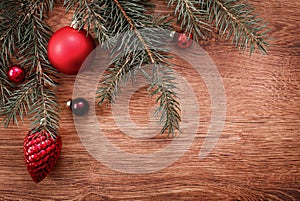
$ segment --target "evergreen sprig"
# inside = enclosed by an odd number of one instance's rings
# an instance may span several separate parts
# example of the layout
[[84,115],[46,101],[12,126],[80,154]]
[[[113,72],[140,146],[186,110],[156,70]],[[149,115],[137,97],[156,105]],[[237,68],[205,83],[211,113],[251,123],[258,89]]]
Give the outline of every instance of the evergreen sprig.
[[180,113],[180,103],[177,101],[178,97],[177,93],[174,91],[177,89],[176,84],[174,81],[173,70],[167,65],[154,65],[152,70],[152,74],[151,83],[148,89],[152,96],[157,96],[156,101],[160,105],[155,112],[155,115],[161,113],[160,122],[163,123],[163,127],[161,131],[162,134],[167,132],[167,136],[174,136],[177,130],[180,131],[179,123],[181,120]]
[[77,24],[78,28],[78,29],[82,29],[85,26],[88,32],[92,30],[94,33],[100,44],[109,39],[108,31],[105,26],[105,20],[102,16],[101,13],[105,11],[105,9],[103,6],[105,2],[103,1],[99,1],[79,0],[65,0],[64,3],[65,8],[66,6],[66,11],[74,10],[73,21]]
[[[162,38],[169,34],[160,30],[167,29],[172,30],[168,16],[153,16],[153,6],[148,0],[63,0],[67,11],[74,10],[73,19],[79,29],[85,28],[94,34],[100,45],[110,49],[112,61],[99,85],[97,95],[100,105],[106,101],[110,103],[114,101],[121,87],[122,80],[126,82],[137,73],[141,71],[149,83],[149,93],[156,97],[159,105],[156,114],[162,114],[160,119],[163,124],[162,133],[175,134],[176,130],[180,130],[180,107],[176,91],[176,87],[167,50],[163,49],[164,43]],[[1,115],[6,126],[11,122],[17,123],[19,116],[21,120],[28,115],[33,122],[32,126],[36,131],[45,130],[55,137],[59,124],[58,107],[55,94],[57,84],[54,80],[57,75],[53,67],[49,64],[47,56],[47,43],[51,34],[50,28],[43,20],[51,10],[55,2],[54,0],[7,0],[0,2],[0,51],[1,55],[0,62],[0,96]],[[233,44],[244,51],[248,49],[251,55],[257,49],[266,54],[269,45],[267,41],[268,33],[265,23],[254,14],[254,8],[245,0],[167,0],[168,6],[173,9],[174,19],[181,30],[187,33],[191,33],[196,41],[210,37],[210,33],[216,29],[219,35],[227,40],[232,40]],[[27,69],[27,78],[25,84],[15,85],[7,81],[6,76],[7,67],[15,62],[19,63]],[[151,66],[152,70],[150,74],[145,71],[146,65]],[[147,30],[147,28],[158,28],[158,34],[153,29]]]
[[176,16],[176,24],[180,26],[180,29],[185,31],[185,32],[189,34],[192,33],[194,37],[193,39],[196,41],[207,38],[208,34],[211,30],[211,26],[207,21],[207,8],[205,2],[204,2],[197,0],[171,0],[167,3],[169,7],[173,7],[174,11],[174,15]]
[[[105,101],[114,102],[119,90],[121,81],[128,81],[130,77],[134,76],[137,71],[142,71],[145,64],[150,64],[154,67],[158,65],[163,66],[168,66],[167,59],[168,59],[167,52],[163,48],[162,38],[165,38],[167,33],[158,28],[168,27],[168,22],[162,18],[156,18],[145,12],[153,6],[145,1],[121,1],[116,0],[107,2],[108,4],[105,8],[109,10],[101,14],[103,19],[107,22],[105,30],[109,30],[110,40],[105,42],[111,45],[112,62],[99,86],[97,92],[100,106]],[[161,111],[161,121],[164,125],[162,131],[168,130],[168,134],[175,135],[176,128],[179,128],[180,118],[173,118],[179,115],[180,107],[171,107],[172,103],[178,103],[174,95],[173,90],[174,85],[169,83],[170,79],[164,79],[160,76],[155,76],[157,79],[148,79],[152,89],[151,94],[158,94],[161,98],[156,101],[160,102],[159,111]],[[169,105],[166,107],[160,107],[164,104]],[[146,28],[154,28],[152,29],[144,29]]]
[[233,44],[244,51],[248,48],[251,55],[257,47],[262,53],[267,53],[266,49],[269,45],[267,41],[269,29],[266,29],[266,24],[254,14],[254,7],[249,4],[247,0],[168,0],[169,6],[174,7],[174,15],[176,16],[177,22],[181,29],[188,33],[192,33],[196,42],[199,38],[204,39],[210,35],[207,33],[213,31],[213,25],[217,30],[219,35],[227,40],[231,39]]
[[[0,30],[2,46],[1,53],[1,58],[7,64],[11,63],[10,59],[13,58],[22,66],[26,68],[27,74],[26,82],[18,86],[16,85],[10,86],[4,85],[12,91],[3,102],[0,115],[4,117],[3,121],[7,127],[12,122],[18,124],[18,116],[22,121],[25,116],[29,116],[32,123],[33,133],[37,131],[47,131],[55,138],[59,126],[58,105],[56,101],[55,90],[57,85],[54,80],[57,75],[55,69],[49,64],[47,56],[47,43],[52,32],[49,26],[45,23],[44,19],[49,11],[51,10],[54,4],[53,0],[43,1],[45,0],[33,0],[29,1],[6,1],[0,4],[1,18],[5,19],[5,24]],[[17,14],[16,18],[11,18],[12,15],[8,15],[7,11]],[[2,70],[7,68],[3,66]],[[4,96],[3,92],[1,95]]]
[[6,72],[5,68],[2,68],[2,66],[6,66],[5,62],[4,62],[2,57],[0,57],[0,67],[1,65],[0,72],[0,95],[1,93],[0,102],[0,108],[2,108],[5,102],[7,102],[11,93],[10,86],[9,88],[9,83],[6,78]]
[[214,26],[219,30],[219,34],[227,39],[232,39],[233,44],[244,51],[247,49],[249,49],[251,55],[254,51],[256,47],[263,53],[267,53],[266,47],[270,46],[266,40],[269,31],[266,27],[267,25],[261,21],[263,20],[255,16],[254,11],[254,7],[250,5],[247,1],[241,0],[211,0],[207,1],[207,5],[209,18],[209,22],[216,25]]

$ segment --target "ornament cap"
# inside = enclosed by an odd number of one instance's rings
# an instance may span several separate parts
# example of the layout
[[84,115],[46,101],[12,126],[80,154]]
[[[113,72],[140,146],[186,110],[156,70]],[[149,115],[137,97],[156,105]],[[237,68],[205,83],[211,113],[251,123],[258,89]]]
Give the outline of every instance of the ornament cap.
[[173,32],[169,32],[171,33],[169,34],[171,38],[175,38],[174,37],[176,33],[176,31],[171,31]]
[[72,102],[72,100],[70,98],[66,103],[67,107],[70,109]]
[[72,22],[70,26],[71,28],[78,29],[79,25],[79,20],[81,20],[81,18],[75,18]]

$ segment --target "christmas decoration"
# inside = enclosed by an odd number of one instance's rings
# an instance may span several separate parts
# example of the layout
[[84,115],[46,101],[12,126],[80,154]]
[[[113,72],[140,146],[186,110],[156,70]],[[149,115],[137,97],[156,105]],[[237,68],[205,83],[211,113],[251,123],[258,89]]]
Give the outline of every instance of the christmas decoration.
[[77,98],[73,100],[67,102],[67,104],[70,108],[70,109],[75,115],[80,116],[84,116],[89,110],[89,105],[88,101],[82,98]]
[[58,135],[54,140],[49,133],[45,132],[41,132],[35,133],[29,132],[24,140],[24,146],[23,148],[24,152],[24,156],[28,171],[32,178],[34,182],[38,183],[44,179],[51,171],[56,163],[61,151],[62,144],[61,137]]
[[177,44],[180,48],[187,48],[191,46],[193,42],[193,38],[192,34],[182,33],[176,33],[174,37],[174,39]]
[[7,76],[10,81],[14,83],[22,83],[25,79],[25,69],[19,66],[18,66],[14,65],[16,66],[12,66],[8,69],[7,74]]
[[[6,66],[13,61],[20,63],[26,70],[26,83],[21,84],[16,91],[9,82],[22,81],[21,77],[6,72],[6,68],[0,69],[0,114],[5,126],[15,123],[27,116],[31,117],[33,131],[26,137],[24,148],[28,170],[37,183],[49,173],[58,157],[61,145],[60,137],[56,134],[59,128],[59,106],[57,102],[56,91],[58,74],[55,69],[62,73],[69,74],[76,74],[87,56],[95,47],[94,39],[87,33],[91,31],[100,44],[105,46],[111,53],[113,62],[109,67],[100,82],[96,94],[97,101],[100,106],[106,101],[112,104],[115,99],[122,80],[128,80],[136,71],[138,67],[142,72],[144,64],[153,64],[151,74],[144,73],[150,84],[149,93],[157,97],[158,109],[161,113],[162,132],[174,136],[179,129],[181,119],[180,114],[180,107],[176,91],[176,82],[168,58],[168,51],[163,47],[165,43],[159,40],[165,36],[158,33],[145,34],[141,30],[148,28],[166,29],[173,31],[172,24],[176,24],[182,31],[177,40],[179,47],[186,48],[190,46],[192,41],[206,40],[212,36],[214,32],[225,39],[230,41],[242,51],[249,50],[250,55],[257,49],[264,53],[269,45],[267,41],[268,37],[265,23],[254,13],[253,6],[243,0],[218,0],[184,1],[167,0],[168,9],[172,11],[173,17],[160,15],[160,17],[154,16],[154,7],[149,0],[121,1],[120,0],[104,1],[65,0],[64,4],[67,12],[72,11],[78,29],[71,27],[64,27],[54,33],[50,39],[52,33],[51,29],[44,20],[48,18],[56,2],[52,0],[36,1],[22,1],[6,0],[0,2],[0,17],[1,21],[0,32],[0,67]],[[88,104],[81,100],[82,103],[72,104],[74,114],[79,111],[78,115],[85,114],[88,110]],[[41,142],[49,143],[50,140],[51,144],[37,153]],[[117,36],[123,36],[122,40],[118,41],[112,40]],[[121,49],[126,55],[122,56],[118,54]],[[158,41],[161,47],[155,47]]]
[[[1,63],[6,64],[10,62],[11,57],[15,59],[28,69],[28,81],[16,91],[10,92],[10,87],[4,82],[0,82],[2,90],[0,91],[2,99],[1,113],[4,117],[5,125],[9,125],[11,120],[17,121],[18,117],[22,119],[28,113],[33,114],[33,127],[38,126],[40,130],[48,131],[54,134],[58,129],[58,117],[58,108],[55,93],[57,75],[53,67],[66,74],[76,74],[85,58],[95,47],[94,39],[87,33],[92,31],[100,45],[108,44],[107,49],[117,58],[112,58],[113,64],[108,68],[107,73],[100,83],[96,95],[99,106],[105,101],[112,103],[120,86],[121,80],[126,80],[136,70],[136,66],[140,67],[144,64],[154,64],[152,74],[145,77],[157,78],[151,80],[149,93],[158,97],[157,101],[162,115],[161,122],[163,126],[162,133],[167,130],[170,135],[179,129],[180,115],[180,106],[177,101],[176,84],[170,83],[170,77],[174,78],[165,49],[152,46],[164,36],[153,34],[142,34],[140,30],[147,28],[157,28],[173,30],[172,23],[182,30],[177,40],[179,47],[186,48],[190,46],[192,39],[195,41],[204,40],[211,37],[214,31],[226,40],[230,40],[241,50],[249,49],[251,55],[256,48],[265,53],[268,46],[266,25],[255,15],[253,7],[247,1],[237,0],[228,0],[180,1],[168,0],[168,6],[173,12],[173,19],[166,15],[158,17],[153,15],[154,7],[149,0],[123,1],[116,0],[99,2],[95,1],[64,0],[64,4],[67,12],[74,11],[72,20],[76,22],[76,29],[72,27],[64,27],[55,32],[50,39],[51,29],[44,20],[51,11],[55,2],[47,0],[41,2],[27,1],[22,2],[9,0],[0,2],[0,16],[3,26],[0,27]],[[124,35],[122,41],[113,41],[114,37]],[[118,50],[122,50],[128,54],[118,57]],[[136,38],[128,38],[127,32],[132,32]],[[41,118],[47,121],[42,125],[38,125]],[[18,13],[18,18],[14,17],[11,13]],[[53,66],[49,66],[49,61]]]
[[50,39],[48,45],[48,57],[51,64],[62,73],[73,75],[73,74],[77,74],[88,55],[93,51],[96,46],[94,41],[92,37],[83,29],[79,30],[75,29],[72,27],[67,26],[60,29],[53,34]]

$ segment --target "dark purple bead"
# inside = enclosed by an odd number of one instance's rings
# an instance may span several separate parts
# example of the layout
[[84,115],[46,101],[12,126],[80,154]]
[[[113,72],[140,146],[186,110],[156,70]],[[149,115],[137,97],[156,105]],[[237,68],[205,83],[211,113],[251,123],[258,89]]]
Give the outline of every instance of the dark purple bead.
[[71,101],[71,103],[70,108],[73,113],[78,116],[84,116],[89,110],[89,105],[88,101],[82,98],[77,98]]

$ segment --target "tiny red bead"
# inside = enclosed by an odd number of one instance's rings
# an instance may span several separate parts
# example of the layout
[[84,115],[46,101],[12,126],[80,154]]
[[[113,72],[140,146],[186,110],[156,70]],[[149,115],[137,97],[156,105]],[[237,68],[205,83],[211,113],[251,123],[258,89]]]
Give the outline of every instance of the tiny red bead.
[[53,146],[49,146],[49,148],[48,146],[46,150],[44,150],[48,153],[51,153],[52,147]]
[[35,141],[36,144],[40,143],[41,141],[40,137],[39,139],[38,137]]
[[44,151],[46,150],[41,150],[40,153],[43,157],[44,156],[46,152]]
[[46,142],[43,141],[40,143],[41,149],[45,149],[47,146]]
[[31,146],[27,151],[26,153],[29,155],[33,153],[31,152],[33,152]]
[[45,142],[48,146],[52,143],[51,142],[49,139],[46,139]]
[[7,76],[10,81],[14,83],[20,83],[24,81],[25,79],[25,69],[19,66],[12,66],[8,69],[7,74]]
[[33,153],[35,153],[39,151],[40,147],[37,145],[36,145],[32,147],[33,151]]
[[28,159],[31,163],[33,160],[31,154],[28,158]]
[[39,152],[42,148],[43,150],[41,143],[40,143],[36,145],[36,152]]
[[37,154],[33,154],[32,156],[32,160],[35,161],[39,158],[38,157]]

